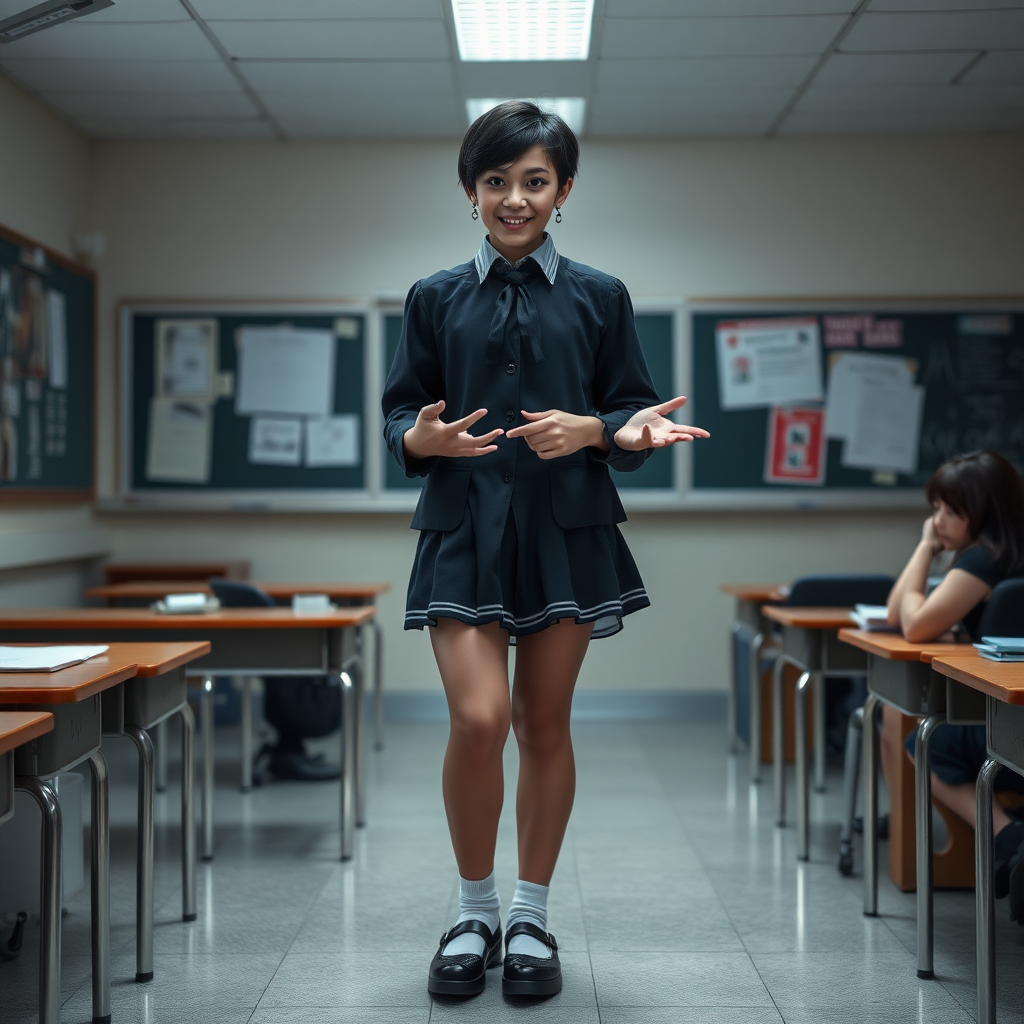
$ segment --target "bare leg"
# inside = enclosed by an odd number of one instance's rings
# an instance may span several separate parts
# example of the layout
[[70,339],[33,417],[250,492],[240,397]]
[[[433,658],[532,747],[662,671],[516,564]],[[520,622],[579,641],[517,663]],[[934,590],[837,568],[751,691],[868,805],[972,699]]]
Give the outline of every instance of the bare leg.
[[575,790],[575,769],[570,730],[570,714],[573,691],[590,639],[592,624],[577,624],[570,620],[553,624],[541,632],[518,638],[512,704],[512,720],[520,754],[517,808],[519,879],[547,887],[556,863],[572,807]]
[[440,618],[437,627],[430,630],[431,640],[448,702],[450,718],[450,734],[443,767],[442,784],[449,829],[460,875],[471,880],[484,879],[492,872],[498,823],[503,801],[502,753],[510,725],[510,703],[508,677],[508,634],[496,624],[470,626],[453,619]]
[[[958,785],[951,785],[942,781],[933,771],[931,775],[933,797],[938,799],[962,819],[974,827],[976,815],[976,793],[975,786],[969,783]],[[998,802],[993,798],[992,805],[993,835],[998,834],[1011,820]]]

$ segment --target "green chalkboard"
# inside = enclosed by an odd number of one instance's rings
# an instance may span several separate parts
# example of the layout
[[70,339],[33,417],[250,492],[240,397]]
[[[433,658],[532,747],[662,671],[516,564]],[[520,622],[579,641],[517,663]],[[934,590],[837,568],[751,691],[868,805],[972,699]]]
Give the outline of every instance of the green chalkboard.
[[[170,495],[172,505],[184,494],[224,496],[230,507],[259,507],[264,497],[275,508],[275,498],[292,495],[355,494],[365,492],[367,443],[365,382],[368,316],[366,309],[288,306],[125,305],[122,309],[122,350],[127,378],[122,400],[123,496],[144,501]],[[331,416],[355,416],[358,426],[358,465],[310,465],[304,433],[297,464],[271,464],[252,460],[251,435],[255,420],[283,417],[242,414],[236,408],[236,392],[239,385],[239,339],[244,329],[253,327],[313,330],[330,334],[334,365]],[[165,323],[215,323],[215,375],[221,383],[218,394],[205,402],[210,420],[208,472],[204,480],[173,480],[153,474],[151,456],[152,405],[157,393],[158,339]],[[305,417],[290,417],[306,431]]]
[[95,278],[93,272],[16,233],[0,227],[0,502],[14,500],[43,501],[92,500],[94,472]]
[[[855,300],[845,304],[791,304],[705,308],[696,304],[688,310],[692,378],[688,418],[711,432],[711,439],[693,447],[692,492],[785,493],[798,498],[840,492],[856,501],[856,494],[919,496],[930,475],[944,461],[956,453],[984,447],[998,450],[1024,469],[1024,304],[972,302],[966,301],[931,306]],[[911,472],[881,472],[843,465],[843,439],[828,438],[823,483],[816,487],[765,482],[770,410],[765,407],[726,410],[720,404],[716,333],[720,323],[786,319],[813,318],[817,323],[824,386],[838,353],[850,352],[903,358],[913,370],[915,384],[925,387],[917,467]]]
[[[675,395],[676,355],[674,340],[675,315],[668,312],[637,312],[635,319],[639,339],[660,399],[664,401]],[[655,490],[671,492],[675,489],[674,463],[670,452],[657,452],[637,471],[630,473],[614,473],[613,478],[618,488]],[[385,375],[392,364],[401,337],[402,313],[387,313],[384,318],[384,343]],[[387,490],[418,490],[422,485],[422,478],[407,478],[385,449],[384,479]]]

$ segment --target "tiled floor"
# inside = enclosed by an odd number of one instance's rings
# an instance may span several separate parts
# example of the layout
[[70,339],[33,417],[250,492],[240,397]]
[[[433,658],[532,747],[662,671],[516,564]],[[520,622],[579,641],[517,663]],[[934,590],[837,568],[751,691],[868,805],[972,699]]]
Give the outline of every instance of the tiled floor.
[[[244,1024],[410,1024],[528,1020],[537,1024],[873,1024],[919,1021],[961,1024],[974,1018],[973,894],[941,892],[936,898],[936,982],[915,978],[914,896],[897,893],[883,875],[880,918],[862,917],[860,877],[842,879],[834,867],[840,788],[838,774],[830,774],[828,794],[813,797],[812,863],[797,865],[793,830],[772,826],[769,785],[747,786],[745,759],[726,756],[720,723],[580,724],[575,729],[580,781],[576,807],[551,891],[550,928],[558,937],[566,982],[561,995],[524,1007],[502,1000],[499,971],[491,972],[487,993],[469,1002],[430,1002],[425,987],[426,966],[456,907],[456,875],[444,821],[438,780],[446,729],[437,725],[391,724],[385,751],[370,755],[369,823],[359,834],[353,862],[338,863],[337,785],[272,784],[245,797],[236,791],[237,738],[230,729],[219,732],[216,860],[199,868],[199,921],[181,923],[175,788],[158,798],[156,971],[153,982],[139,986],[134,979],[134,778],[132,749],[124,743],[107,744],[112,776],[113,1022]],[[90,1021],[88,897],[84,891],[70,901],[64,929],[64,1022]],[[1024,930],[1009,924],[1000,904],[998,926],[1000,1023],[1024,1022]],[[32,930],[22,958],[0,965],[0,1019],[6,1024],[35,1021],[37,932]],[[501,827],[497,871],[506,906],[516,879],[512,799]],[[510,742],[507,759],[510,798],[516,757]]]

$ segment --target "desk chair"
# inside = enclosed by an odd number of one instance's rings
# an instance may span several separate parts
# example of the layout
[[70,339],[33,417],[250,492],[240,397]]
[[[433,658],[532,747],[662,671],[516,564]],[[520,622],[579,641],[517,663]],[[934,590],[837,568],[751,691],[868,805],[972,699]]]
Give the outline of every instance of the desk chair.
[[[283,734],[285,722],[296,717],[295,701],[317,697],[322,705],[317,707],[315,731],[310,731],[307,714],[302,727],[295,730],[305,738],[326,734],[333,731],[341,710],[341,691],[329,692],[330,680],[325,678],[314,681],[304,676],[279,676],[265,679],[265,717]],[[253,752],[252,677],[244,677],[242,693],[242,731],[243,791],[263,781],[262,769],[254,772],[253,763],[261,760],[263,753],[270,753],[272,770],[277,776],[308,781],[330,781],[339,778],[340,769],[305,753],[301,740],[292,739],[291,745],[298,741],[299,749],[285,752],[265,745],[254,759]],[[277,602],[254,584],[237,580],[211,578],[208,583],[222,607],[277,607]],[[324,689],[315,692],[310,689],[311,685]]]

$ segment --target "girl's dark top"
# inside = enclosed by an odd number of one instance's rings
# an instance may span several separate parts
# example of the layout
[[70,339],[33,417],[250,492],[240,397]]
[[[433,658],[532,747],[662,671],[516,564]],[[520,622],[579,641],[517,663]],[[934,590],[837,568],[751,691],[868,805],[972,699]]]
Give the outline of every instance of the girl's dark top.
[[[415,283],[407,298],[401,339],[383,394],[384,432],[389,449],[407,475],[428,477],[412,522],[412,529],[451,531],[462,521],[470,487],[489,505],[489,522],[504,522],[516,484],[518,460],[530,459],[530,473],[543,466],[550,475],[552,515],[562,529],[618,523],[627,519],[607,469],[633,470],[642,465],[652,450],[626,451],[615,444],[613,435],[635,412],[659,402],[636,333],[631,302],[621,281],[558,255],[556,268],[549,275],[529,256],[514,268],[500,258],[481,270],[472,261]],[[497,438],[498,450],[481,457],[406,459],[402,440],[421,408],[441,399],[447,403],[442,417],[447,423],[484,407],[489,413],[470,429],[475,436],[499,427],[505,431],[524,421],[519,413],[559,409],[573,414],[597,416],[604,422],[608,453],[590,447],[559,459],[540,460],[523,439]]]
[[[980,544],[974,544],[959,553],[951,568],[960,569],[977,577],[993,589],[1000,583],[1018,574],[1009,572],[1004,565],[998,562],[990,549]],[[964,616],[962,623],[969,636],[975,641],[979,640],[978,630],[987,603],[983,600]]]

